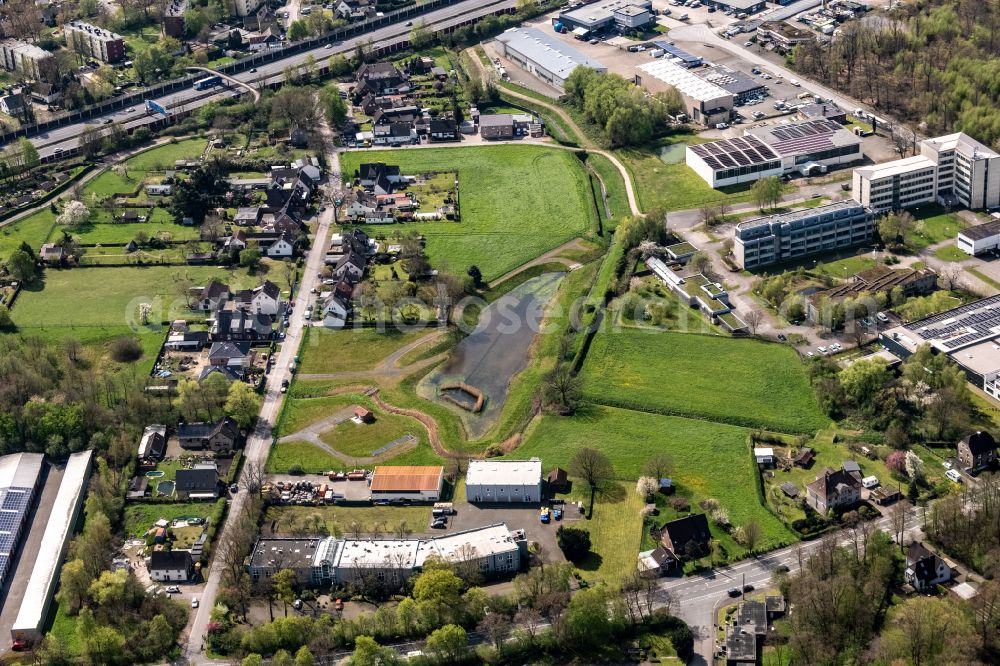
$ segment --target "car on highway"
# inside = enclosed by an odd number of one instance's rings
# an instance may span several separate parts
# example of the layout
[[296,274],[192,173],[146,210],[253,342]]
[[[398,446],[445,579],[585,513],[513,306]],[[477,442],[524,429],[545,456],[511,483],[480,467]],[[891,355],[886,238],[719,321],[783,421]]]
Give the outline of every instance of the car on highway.
[[405,23],[405,27],[410,27],[414,24],[413,23],[412,21],[408,21]]
[[329,49],[333,47],[333,43],[329,43],[323,46],[324,49]]
[[755,589],[754,585],[750,584],[746,584],[745,586],[744,584],[742,589],[744,593],[751,592]]
[[783,564],[776,567],[775,571],[779,573],[788,573],[790,570],[788,566]]
[[126,113],[134,113],[136,110],[136,108],[134,107],[129,107],[126,111]]
[[258,71],[256,67],[249,69],[250,74],[251,73],[255,73]]
[[102,120],[102,124],[109,124],[113,122],[113,119],[110,117],[106,117]]
[[732,588],[727,591],[728,596],[733,597],[738,597],[742,594],[739,588]]
[[53,154],[58,155],[63,153],[65,151],[61,148],[58,148],[58,147],[54,149]]

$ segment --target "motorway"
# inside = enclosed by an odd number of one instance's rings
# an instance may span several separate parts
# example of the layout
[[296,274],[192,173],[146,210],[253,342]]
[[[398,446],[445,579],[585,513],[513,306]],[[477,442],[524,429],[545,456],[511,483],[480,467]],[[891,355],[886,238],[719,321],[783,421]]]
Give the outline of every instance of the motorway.
[[[411,29],[402,21],[354,37],[256,67],[257,72],[247,71],[232,75],[235,79],[256,88],[283,82],[287,67],[302,66],[311,56],[319,63],[336,54],[352,54],[358,45],[378,47],[388,45],[407,37]],[[57,128],[31,138],[43,160],[59,150],[67,152],[78,147],[78,137],[86,125],[101,126],[111,121],[117,122],[129,131],[158,120],[158,115],[149,116],[141,104],[128,109],[89,119],[86,123],[76,123]],[[472,19],[483,17],[502,9],[515,8],[517,0],[467,0],[421,15],[419,19],[433,30],[446,29]],[[187,111],[234,94],[231,89],[219,89],[215,91],[197,91],[191,88],[165,96],[152,99],[173,113]]]

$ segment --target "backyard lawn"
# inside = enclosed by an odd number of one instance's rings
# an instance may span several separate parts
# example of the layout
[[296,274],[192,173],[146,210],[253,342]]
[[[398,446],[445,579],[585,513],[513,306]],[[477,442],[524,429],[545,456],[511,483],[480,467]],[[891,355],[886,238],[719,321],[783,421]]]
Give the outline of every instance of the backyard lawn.
[[666,414],[673,414],[786,432],[814,432],[828,423],[816,403],[803,366],[797,354],[787,346],[750,340],[738,340],[725,337],[669,332],[647,332],[631,329],[599,333],[594,339],[583,368],[585,400],[606,405]]
[[128,504],[125,509],[124,526],[124,533],[127,538],[143,538],[145,532],[149,530],[157,520],[162,519],[169,521],[179,518],[190,517],[209,518],[213,512],[216,505],[210,502],[197,502],[195,503],[170,503]]
[[154,307],[149,321],[160,322],[189,314],[184,299],[177,290],[177,280],[185,275],[196,285],[203,285],[213,278],[227,282],[232,289],[247,288],[256,284],[260,277],[248,275],[244,270],[232,271],[214,267],[149,267],[88,268],[47,270],[39,283],[26,288],[19,297],[11,313],[18,327],[102,325],[127,326],[138,323],[138,304],[146,301]]
[[373,407],[370,398],[360,393],[345,393],[341,395],[306,398],[294,398],[286,399],[284,408],[275,434],[279,437],[284,437],[299,431],[311,424],[324,418],[331,417],[341,410],[361,404],[369,408]]
[[[543,458],[547,470],[555,466],[567,468],[576,452],[582,447],[592,447],[605,453],[613,464],[616,477],[624,481],[623,487],[629,497],[636,495],[632,482],[640,476],[647,461],[656,454],[665,453],[673,460],[674,469],[671,475],[679,494],[689,498],[694,511],[698,511],[696,503],[707,498],[717,499],[728,512],[732,525],[741,526],[754,519],[762,526],[768,545],[789,541],[794,537],[759,501],[754,480],[757,471],[749,447],[747,430],[739,427],[706,421],[586,404],[573,417],[543,416],[530,426],[523,444],[508,457],[520,459],[536,456]],[[583,499],[584,488],[574,488],[573,493]],[[612,508],[607,513],[632,513]],[[634,562],[634,554],[638,548],[627,551]],[[603,513],[598,506],[595,517]]]
[[461,222],[444,221],[407,224],[404,230],[419,232],[427,237],[427,253],[434,268],[464,275],[469,265],[477,265],[487,281],[537,257],[550,249],[596,228],[595,214],[591,200],[589,181],[584,169],[572,152],[545,147],[504,145],[483,147],[414,150],[349,152],[342,156],[343,174],[353,174],[361,162],[381,161],[400,165],[404,174],[412,175],[425,172],[458,171]]
[[[617,492],[613,493],[614,499],[604,499],[596,501],[592,519],[578,521],[573,525],[589,530],[593,548],[586,558],[576,566],[590,583],[605,582],[612,586],[619,584],[625,576],[633,572],[636,566],[636,553],[639,552],[643,522],[641,511],[645,504],[644,499],[635,492],[632,484],[618,484]],[[581,488],[574,491],[575,498],[584,501],[585,508],[590,496]]]
[[15,223],[0,228],[0,259],[6,261],[12,252],[18,249],[22,242],[27,242],[34,252],[38,252],[40,245],[46,241],[55,224],[56,215],[47,208],[45,208]]
[[304,374],[368,370],[373,368],[391,354],[425,336],[431,335],[435,329],[422,329],[414,331],[400,331],[394,326],[388,326],[383,333],[373,328],[366,328],[335,331],[327,329],[313,328],[308,329],[307,337],[302,346],[300,372]]
[[702,143],[697,137],[681,135],[665,138],[652,148],[619,149],[616,154],[630,171],[636,188],[640,207],[645,211],[658,207],[668,210],[683,210],[724,202],[728,204],[742,203],[749,200],[749,190],[745,186],[730,192],[729,188],[714,189],[684,163],[683,157],[677,162],[666,163],[660,156],[660,150],[681,143]]

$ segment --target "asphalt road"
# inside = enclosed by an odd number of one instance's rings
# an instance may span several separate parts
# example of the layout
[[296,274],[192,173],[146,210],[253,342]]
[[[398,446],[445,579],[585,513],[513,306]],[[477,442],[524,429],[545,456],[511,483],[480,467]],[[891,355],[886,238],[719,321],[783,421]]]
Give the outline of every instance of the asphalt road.
[[[352,53],[358,44],[378,46],[387,45],[407,36],[411,28],[405,25],[406,20],[339,42],[259,66],[256,72],[246,71],[232,77],[256,88],[285,80],[284,73],[289,66],[303,65],[311,55],[317,61],[324,61],[333,55]],[[42,160],[58,150],[67,151],[78,147],[78,137],[85,125],[101,126],[113,120],[129,130],[155,121],[159,116],[147,116],[144,105],[139,104],[125,110],[90,119],[85,123],[77,123],[61,127],[31,138]],[[434,30],[441,30],[474,18],[485,16],[503,8],[514,8],[517,0],[466,0],[425,14],[418,18]],[[242,91],[221,88],[211,91],[197,91],[192,88],[153,100],[172,112],[176,112],[197,108],[212,101],[236,94]]]
[[[289,366],[299,351],[304,329],[304,315],[315,297],[310,294],[312,288],[319,285],[318,275],[324,264],[330,227],[333,222],[333,205],[320,214],[318,227],[298,287],[285,338],[267,383],[263,404],[256,429],[248,439],[244,451],[244,472],[250,464],[258,464],[262,466],[266,463],[272,441],[272,427],[281,409],[284,395],[280,390],[282,381],[291,378]],[[203,654],[205,634],[221,583],[223,567],[217,565],[209,567],[205,588],[200,600],[200,605],[189,627],[185,655],[190,664],[211,663]],[[229,509],[229,518],[216,538],[219,544],[231,539],[236,521],[231,518],[243,511],[250,497],[249,493],[241,491],[234,494]],[[339,154],[332,150],[328,156],[329,171],[328,180],[335,183],[340,182]],[[325,122],[320,129],[332,147],[331,134]],[[245,478],[240,478],[240,487],[246,488]]]
[[[773,575],[779,566],[787,566],[790,572],[797,571],[804,560],[821,545],[822,540],[801,543],[698,575],[666,580],[661,583],[661,589],[671,596],[675,613],[691,626],[696,638],[695,649],[697,660],[691,663],[711,664],[715,645],[715,609],[724,602],[736,603],[739,598],[731,599],[727,592],[733,588],[739,588],[748,583],[761,590],[769,585]],[[907,543],[920,535],[918,509],[910,507],[903,542]],[[882,517],[872,522],[873,528],[879,528],[892,534],[894,530],[889,517]],[[846,545],[852,542],[841,532],[836,533],[839,545]]]

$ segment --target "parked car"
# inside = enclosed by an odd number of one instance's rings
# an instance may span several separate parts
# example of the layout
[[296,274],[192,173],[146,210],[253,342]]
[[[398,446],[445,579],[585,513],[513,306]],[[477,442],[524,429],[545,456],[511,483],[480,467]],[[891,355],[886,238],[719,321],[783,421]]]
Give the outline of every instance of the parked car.
[[16,639],[12,642],[11,647],[12,651],[19,652],[28,650],[31,644],[24,640],[20,639]]
[[180,590],[178,586],[169,586],[165,588],[165,590],[168,594],[176,594],[180,592]]
[[301,610],[303,606],[303,602],[302,599],[298,598],[293,601],[293,608],[296,610]]
[[818,346],[817,351],[821,354],[827,354],[828,352],[828,348],[824,346]]
[[747,40],[749,41],[744,42],[743,46],[745,47],[749,47],[753,46],[754,42],[751,40]]
[[881,322],[885,323],[889,322],[889,318],[884,312],[881,312],[877,313],[876,318]]
[[946,477],[956,483],[962,483],[962,478],[960,474],[957,470],[953,469],[946,470]]
[[234,483],[229,486],[229,492],[234,493],[238,492],[239,488],[238,483]]
[[199,601],[197,597],[193,597],[191,601],[191,607],[194,608],[198,608],[199,606]]
[[953,466],[951,462],[947,460],[944,460],[942,464],[945,469],[947,470],[951,470]]
[[540,515],[540,522],[544,524],[548,524],[551,518],[551,514],[550,510],[546,507],[541,510]]
[[721,130],[725,129],[729,127],[728,123],[723,122],[721,123],[717,123],[714,128]]
[[281,388],[280,392],[282,393],[286,393],[288,389],[289,385],[289,380],[287,379],[283,379],[281,383]]
[[435,529],[445,529],[447,525],[447,520],[442,517],[437,518],[432,522],[431,527]]
[[813,358],[815,355],[812,351],[807,351],[806,353],[807,357]]
[[787,341],[787,337],[784,334],[780,333],[777,335],[777,339],[782,342],[783,342]]

